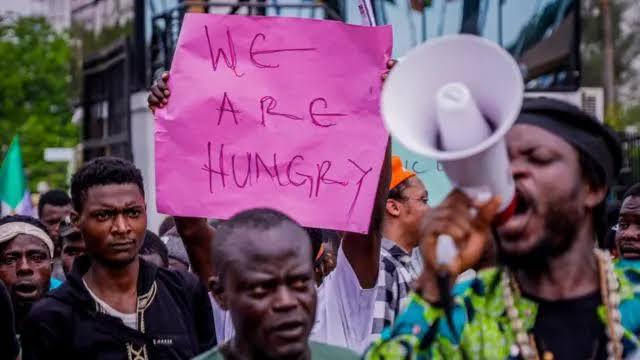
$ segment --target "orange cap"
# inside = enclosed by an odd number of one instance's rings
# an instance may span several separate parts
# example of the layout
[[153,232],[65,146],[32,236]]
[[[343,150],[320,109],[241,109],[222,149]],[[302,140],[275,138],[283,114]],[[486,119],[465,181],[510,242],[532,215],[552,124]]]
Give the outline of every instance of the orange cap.
[[408,170],[403,166],[403,162],[399,156],[392,156],[392,177],[390,185],[390,190],[394,188],[402,182],[407,179],[416,175],[415,173]]

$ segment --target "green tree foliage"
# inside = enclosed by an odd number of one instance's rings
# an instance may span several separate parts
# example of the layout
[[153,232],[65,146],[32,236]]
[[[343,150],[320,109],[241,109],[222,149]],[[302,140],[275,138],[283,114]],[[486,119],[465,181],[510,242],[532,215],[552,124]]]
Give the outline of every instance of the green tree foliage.
[[[637,69],[633,67],[634,60],[640,57],[640,16],[628,16],[638,12],[640,8],[635,2],[637,0],[609,0],[613,27],[615,82],[618,92],[618,104],[613,104],[607,111],[607,122],[618,130],[623,130],[627,125],[640,125],[640,76]],[[583,27],[582,38],[582,86],[602,86],[603,54],[601,4],[601,0],[582,0],[582,23]]]
[[56,33],[43,18],[22,17],[16,20],[5,18],[0,19],[0,147],[2,158],[14,134],[20,134],[24,160],[31,191],[35,190],[35,185],[40,181],[47,181],[51,186],[66,187],[66,163],[48,163],[43,160],[44,149],[48,147],[72,147],[78,143],[78,128],[71,123],[72,111],[70,101],[70,51],[68,37],[62,33]]

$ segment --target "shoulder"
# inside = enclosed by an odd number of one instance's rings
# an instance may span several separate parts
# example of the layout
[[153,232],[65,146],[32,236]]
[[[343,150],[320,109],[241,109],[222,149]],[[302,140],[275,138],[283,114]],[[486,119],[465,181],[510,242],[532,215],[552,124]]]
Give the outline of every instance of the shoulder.
[[352,351],[348,349],[327,344],[310,341],[309,343],[312,355],[312,359],[317,360],[325,360],[323,359],[331,360],[358,359],[357,354]]
[[222,360],[224,359],[223,355],[219,352],[218,347],[216,347],[201,354],[193,358],[192,360]]
[[61,325],[72,316],[73,308],[68,304],[62,302],[58,299],[48,296],[35,303],[25,319],[25,327],[30,325],[33,326],[49,326],[54,324]]
[[181,290],[185,290],[191,292],[199,290],[204,287],[199,280],[194,274],[188,272],[177,270],[171,270],[162,268],[158,268],[156,278],[167,286]]

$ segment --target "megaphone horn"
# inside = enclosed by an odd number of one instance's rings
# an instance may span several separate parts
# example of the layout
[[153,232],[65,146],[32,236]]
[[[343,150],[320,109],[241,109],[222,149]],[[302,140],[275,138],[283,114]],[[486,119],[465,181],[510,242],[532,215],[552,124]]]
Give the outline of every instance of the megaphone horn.
[[[496,44],[486,39],[471,35],[453,35],[432,40],[413,49],[391,71],[382,90],[381,105],[383,119],[392,136],[412,151],[441,162],[444,170],[454,186],[460,189],[472,197],[492,195],[499,195],[502,200],[499,218],[503,222],[515,211],[515,188],[510,169],[504,136],[511,127],[520,111],[524,92],[524,84],[520,68],[512,56]],[[439,257],[439,263],[448,261]]]

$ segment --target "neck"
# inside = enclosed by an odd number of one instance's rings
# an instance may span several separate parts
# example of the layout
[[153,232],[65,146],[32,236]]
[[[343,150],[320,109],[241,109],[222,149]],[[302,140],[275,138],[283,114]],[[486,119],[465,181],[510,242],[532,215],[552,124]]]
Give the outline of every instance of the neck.
[[134,261],[122,267],[111,267],[94,260],[85,275],[85,279],[92,289],[101,293],[105,292],[116,293],[124,293],[137,292],[137,285],[140,265],[140,261],[137,257]]
[[415,246],[415,237],[411,234],[402,226],[398,224],[391,224],[385,221],[382,228],[383,236],[388,239],[392,241],[402,249],[408,254],[411,254]]
[[[256,349],[240,339],[237,335],[232,340],[222,345],[220,349],[225,359],[232,360],[280,360],[277,358],[269,357],[258,349]],[[311,352],[309,346],[307,345],[306,351],[299,356],[294,358],[286,357],[292,360],[311,360]]]
[[532,294],[546,300],[572,299],[592,293],[599,288],[599,282],[598,263],[593,251],[594,247],[594,235],[589,226],[578,227],[585,230],[577,233],[572,245],[564,254],[548,259],[542,270],[520,270],[515,273],[518,284],[525,293]]

